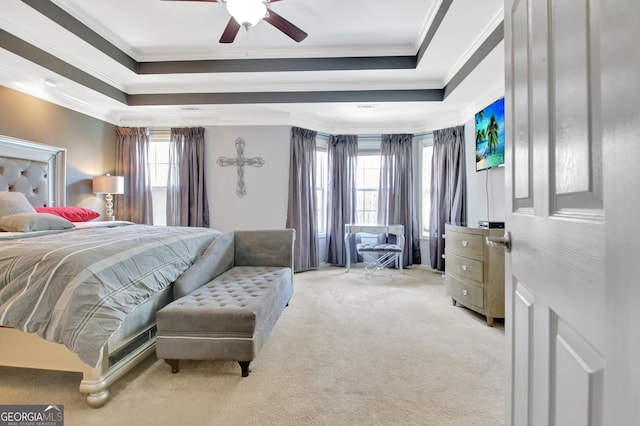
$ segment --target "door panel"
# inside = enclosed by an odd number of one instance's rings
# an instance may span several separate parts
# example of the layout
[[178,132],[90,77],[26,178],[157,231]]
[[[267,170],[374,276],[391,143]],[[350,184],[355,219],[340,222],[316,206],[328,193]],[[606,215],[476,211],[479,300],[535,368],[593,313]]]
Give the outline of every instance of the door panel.
[[600,118],[600,88],[598,82],[600,73],[597,61],[599,57],[599,32],[597,3],[594,1],[578,0],[573,2],[555,1],[551,3],[550,22],[547,38],[551,41],[549,54],[550,60],[549,90],[551,94],[551,101],[549,106],[550,138],[555,147],[552,153],[555,157],[551,178],[555,178],[555,212],[560,214],[564,210],[589,209],[602,209],[602,148]]
[[[603,378],[603,371],[604,361],[602,355],[596,351],[577,333],[563,320],[554,315],[554,320],[556,331],[554,350],[554,369],[562,374],[554,374],[556,382],[554,386],[555,396],[555,425],[580,425],[597,426],[602,424]],[[585,411],[580,407],[590,407]]]
[[533,356],[532,350],[533,334],[533,308],[534,302],[533,297],[525,287],[516,283],[513,311],[513,345],[514,349],[513,372],[514,399],[513,405],[519,409],[514,411],[513,425],[523,425],[530,424],[530,413],[529,409],[532,405],[530,399],[532,395],[531,388],[531,375],[533,372],[532,364]]
[[[604,237],[603,224],[577,220],[571,220],[514,214],[512,218],[512,238],[514,247],[510,256],[512,269],[519,272],[512,272],[519,282],[525,283],[538,302],[546,305],[573,325],[576,330],[600,348],[604,345],[603,323],[604,319],[603,300],[605,296],[603,282],[604,254],[602,241]],[[517,240],[518,247],[514,246]]]
[[506,222],[512,237],[512,250],[506,259],[506,300],[513,305],[507,308],[506,335],[510,352],[507,357],[511,399],[507,412],[508,425],[563,425],[579,424],[600,425],[602,419],[602,383],[605,345],[604,214],[602,199],[602,147],[599,121],[592,116],[600,112],[599,65],[598,15],[593,0],[555,0],[543,1],[507,0],[505,9],[506,87],[507,145],[507,207],[511,213]]
[[529,65],[528,33],[528,0],[518,0],[513,9],[514,31],[513,36],[515,45],[524,47],[513,52],[513,62],[514,74],[522,77],[513,85],[513,103],[522,114],[513,118],[514,136],[513,140],[514,176],[514,197],[519,207],[532,207],[531,181],[532,183],[530,163],[531,159],[529,119],[528,115],[529,97],[528,71]]
[[589,103],[588,80],[589,76],[588,53],[587,7],[585,0],[579,1],[556,1],[552,3],[551,16],[552,23],[549,36],[553,47],[552,62],[552,78],[550,84],[555,105],[555,170],[560,171],[557,175],[555,193],[560,194],[570,194],[590,191],[590,160]]
[[640,97],[637,92],[640,87],[640,1],[620,0],[605,3],[600,0],[505,0],[505,105],[507,226],[512,236],[512,252],[505,257],[505,314],[507,406],[505,422],[509,425],[636,425],[640,416],[640,339],[636,328],[640,321],[640,295],[638,254],[640,197],[637,185],[640,181]]

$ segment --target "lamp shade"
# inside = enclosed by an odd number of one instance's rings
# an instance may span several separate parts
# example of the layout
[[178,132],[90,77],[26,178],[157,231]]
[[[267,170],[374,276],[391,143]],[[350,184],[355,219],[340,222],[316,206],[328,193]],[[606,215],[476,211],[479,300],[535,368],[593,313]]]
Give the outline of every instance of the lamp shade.
[[267,8],[263,0],[226,0],[226,6],[228,11],[238,23],[242,25],[247,29],[257,24],[260,20],[266,16]]
[[93,192],[97,194],[124,194],[124,176],[112,176],[108,174],[104,176],[95,176],[93,179]]

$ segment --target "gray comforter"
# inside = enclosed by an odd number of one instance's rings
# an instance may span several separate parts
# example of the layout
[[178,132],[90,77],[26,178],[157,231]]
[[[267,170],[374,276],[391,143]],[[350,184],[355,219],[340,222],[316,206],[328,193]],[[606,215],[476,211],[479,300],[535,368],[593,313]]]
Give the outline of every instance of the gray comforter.
[[129,224],[125,226],[79,229],[17,239],[0,240],[0,325],[12,327],[38,335],[47,340],[63,344],[78,355],[83,362],[95,367],[99,359],[101,349],[129,312],[154,294],[168,286],[201,255],[220,232],[206,228],[166,227]]

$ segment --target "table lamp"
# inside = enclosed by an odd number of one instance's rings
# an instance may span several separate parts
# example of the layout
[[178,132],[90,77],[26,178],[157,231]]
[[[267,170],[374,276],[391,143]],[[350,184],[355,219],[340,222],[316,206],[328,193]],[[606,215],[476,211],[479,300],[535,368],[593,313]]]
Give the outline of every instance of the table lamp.
[[93,177],[93,192],[97,194],[105,194],[106,208],[106,216],[105,220],[110,221],[116,220],[113,214],[113,194],[124,194],[124,176],[111,176],[109,173],[104,176],[97,176]]

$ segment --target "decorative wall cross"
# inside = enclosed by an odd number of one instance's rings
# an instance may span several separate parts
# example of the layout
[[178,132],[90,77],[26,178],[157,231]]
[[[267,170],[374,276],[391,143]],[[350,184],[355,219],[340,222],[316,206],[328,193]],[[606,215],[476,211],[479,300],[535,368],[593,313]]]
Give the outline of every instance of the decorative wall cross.
[[221,166],[230,166],[235,165],[237,169],[238,180],[237,181],[236,193],[240,198],[247,194],[244,180],[244,165],[248,166],[261,167],[265,162],[261,157],[247,158],[244,157],[244,151],[245,141],[241,138],[237,138],[235,143],[237,154],[236,158],[221,157],[217,160],[217,164]]

